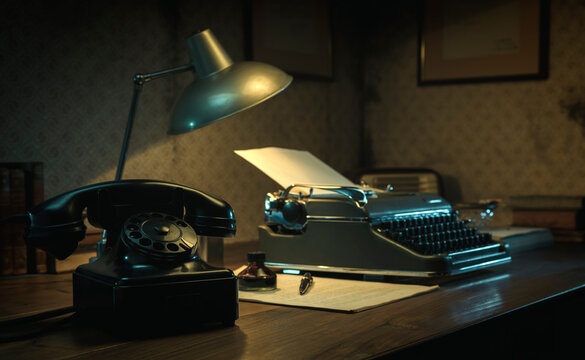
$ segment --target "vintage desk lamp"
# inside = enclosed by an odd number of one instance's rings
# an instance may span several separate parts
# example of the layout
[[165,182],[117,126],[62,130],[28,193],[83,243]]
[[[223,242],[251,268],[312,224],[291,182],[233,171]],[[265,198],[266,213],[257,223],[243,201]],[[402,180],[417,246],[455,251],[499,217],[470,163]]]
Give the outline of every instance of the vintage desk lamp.
[[187,40],[191,63],[182,66],[147,74],[137,74],[134,78],[134,92],[116,174],[116,181],[121,179],[126,158],[130,136],[137,108],[138,98],[144,84],[149,81],[173,74],[191,71],[195,71],[197,78],[186,89],[179,99],[172,114],[168,134],[181,134],[200,128],[258,104],[270,98],[285,89],[292,82],[292,76],[270,65],[262,63],[249,61],[234,63],[210,30],[206,29],[191,36]]
[[[134,75],[134,91],[123,141],[115,178],[116,181],[121,180],[127,155],[129,142],[137,109],[138,99],[144,84],[152,80],[171,75],[191,71],[196,72],[196,79],[186,88],[175,106],[170,122],[168,134],[182,134],[202,127],[256,105],[274,96],[286,88],[292,82],[292,77],[279,69],[270,65],[258,62],[248,61],[234,63],[227,53],[210,30],[207,29],[196,33],[187,39],[190,60],[189,64],[151,73]],[[98,257],[105,243],[105,232],[98,246]]]

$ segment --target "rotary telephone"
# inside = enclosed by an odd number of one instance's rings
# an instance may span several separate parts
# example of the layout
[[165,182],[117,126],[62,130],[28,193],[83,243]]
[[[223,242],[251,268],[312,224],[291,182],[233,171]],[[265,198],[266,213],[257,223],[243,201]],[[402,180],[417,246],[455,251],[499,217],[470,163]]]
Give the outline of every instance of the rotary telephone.
[[85,234],[82,212],[86,208],[88,221],[94,226],[105,229],[107,236],[105,251],[97,260],[80,266],[73,272],[73,299],[75,311],[90,318],[119,320],[123,323],[146,324],[188,322],[219,322],[232,325],[238,317],[237,279],[231,270],[212,266],[204,262],[197,254],[198,235],[222,237],[233,236],[235,232],[235,220],[232,208],[224,201],[189,187],[155,180],[123,180],[95,184],[65,193],[43,202],[27,212],[27,224],[24,236],[28,245],[42,249],[60,259],[64,259],[73,253]]

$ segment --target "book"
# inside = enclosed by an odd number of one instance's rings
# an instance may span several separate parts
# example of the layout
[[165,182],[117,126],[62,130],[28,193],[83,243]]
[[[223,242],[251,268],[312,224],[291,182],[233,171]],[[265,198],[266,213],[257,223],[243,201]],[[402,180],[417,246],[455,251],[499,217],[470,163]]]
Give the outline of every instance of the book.
[[[3,224],[0,224],[0,275],[11,275],[13,271],[12,241],[11,240],[11,225],[7,223]],[[1,166],[0,169],[0,219],[4,219],[12,215],[10,211],[10,171],[8,167]]]
[[[10,223],[10,240],[12,245],[13,267],[13,275],[27,274],[27,248],[23,237],[24,229],[24,225],[19,223]],[[10,211],[11,215],[24,214],[26,209],[25,170],[19,167],[12,167],[10,170]]]
[[[44,201],[44,176],[43,163],[39,162],[31,163],[30,180],[31,184],[27,190],[27,209],[37,205],[43,201]],[[30,248],[29,246],[27,258],[29,271],[29,273],[43,273],[47,272],[47,263],[48,259],[45,251],[40,249]]]
[[556,242],[569,242],[578,243],[585,242],[585,231],[581,230],[574,230],[556,229],[552,229],[553,236]]
[[577,195],[524,195],[520,196],[511,196],[505,201],[507,206],[514,209],[537,209],[546,210],[561,209],[568,210],[585,209],[585,196]]
[[26,210],[43,201],[44,194],[43,179],[43,164],[39,162],[17,162],[13,163],[0,163],[0,205],[1,219],[8,219],[0,228],[0,275],[31,274],[46,271],[46,261],[47,257],[44,251],[27,246],[23,237],[24,231],[24,224],[19,220],[9,217],[25,214]]
[[566,210],[540,209],[513,209],[513,220],[512,224],[515,226],[532,227],[544,227],[554,229],[579,230],[585,230],[585,210],[581,209]]
[[490,227],[482,228],[481,232],[487,232],[491,233],[494,240],[508,245],[510,249],[510,253],[514,254],[534,249],[552,246],[554,243],[555,239],[550,229],[546,228],[509,226],[510,227]]

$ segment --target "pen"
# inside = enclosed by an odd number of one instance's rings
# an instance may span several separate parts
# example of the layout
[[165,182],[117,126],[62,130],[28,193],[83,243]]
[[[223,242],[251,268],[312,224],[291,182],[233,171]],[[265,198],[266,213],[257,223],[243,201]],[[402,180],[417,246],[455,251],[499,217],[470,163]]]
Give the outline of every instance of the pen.
[[299,291],[300,295],[302,295],[306,294],[312,285],[313,284],[313,280],[312,275],[308,272],[303,275],[303,276],[300,283]]

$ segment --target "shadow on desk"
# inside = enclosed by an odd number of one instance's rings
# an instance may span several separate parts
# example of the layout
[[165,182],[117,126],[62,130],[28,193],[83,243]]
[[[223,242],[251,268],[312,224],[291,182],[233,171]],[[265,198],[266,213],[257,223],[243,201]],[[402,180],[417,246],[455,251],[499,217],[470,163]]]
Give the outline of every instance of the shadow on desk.
[[583,336],[581,329],[582,325],[585,321],[585,287],[555,297],[551,299],[546,299],[525,307],[473,325],[393,353],[382,358],[387,359],[416,359],[423,355],[438,354],[449,354],[449,358],[460,358],[472,356],[484,357],[488,355],[503,356],[508,355],[521,355],[564,354],[573,356],[582,350]]
[[[22,358],[25,354],[27,358],[60,358],[80,356],[86,358],[135,358],[138,348],[140,353],[152,358],[190,358],[204,352],[208,358],[222,358],[237,359],[246,353],[245,349],[248,343],[247,336],[238,326],[184,324],[180,327],[161,327],[147,330],[139,329],[130,330],[126,328],[107,327],[99,322],[89,323],[84,320],[76,319],[61,327],[47,332],[40,336],[25,340],[18,340],[11,342],[0,351],[3,359]],[[229,348],[223,347],[222,344],[229,344]]]

